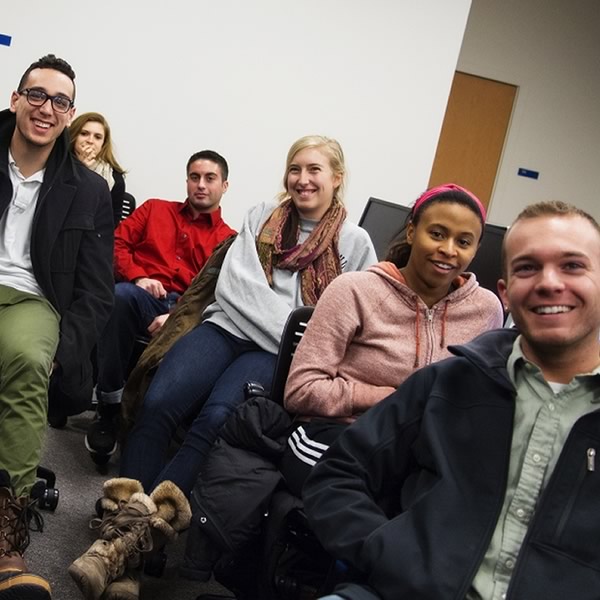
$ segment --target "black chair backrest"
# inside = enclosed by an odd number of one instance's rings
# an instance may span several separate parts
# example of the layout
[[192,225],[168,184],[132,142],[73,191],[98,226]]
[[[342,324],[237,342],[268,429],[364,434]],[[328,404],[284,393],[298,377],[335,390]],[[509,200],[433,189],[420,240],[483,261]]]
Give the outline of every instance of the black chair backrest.
[[275,402],[282,404],[283,402],[285,386],[288,374],[296,348],[302,337],[314,309],[312,306],[302,306],[294,309],[290,314],[284,327],[282,338],[278,354],[277,359],[270,397]]
[[131,194],[126,191],[123,195],[121,221],[127,217],[132,214],[136,207],[136,202],[135,197]]

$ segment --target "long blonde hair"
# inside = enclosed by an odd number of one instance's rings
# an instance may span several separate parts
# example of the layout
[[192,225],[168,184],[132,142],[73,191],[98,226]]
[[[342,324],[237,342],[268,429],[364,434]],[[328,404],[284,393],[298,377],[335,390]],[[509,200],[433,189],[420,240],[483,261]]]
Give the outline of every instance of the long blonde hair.
[[114,153],[112,142],[110,127],[104,116],[96,112],[88,112],[80,115],[74,119],[69,128],[70,144],[70,149],[73,154],[75,151],[75,143],[84,126],[89,122],[96,122],[102,125],[105,134],[103,144],[101,149],[97,156],[97,159],[106,162],[116,171],[123,174],[126,172],[116,159]]

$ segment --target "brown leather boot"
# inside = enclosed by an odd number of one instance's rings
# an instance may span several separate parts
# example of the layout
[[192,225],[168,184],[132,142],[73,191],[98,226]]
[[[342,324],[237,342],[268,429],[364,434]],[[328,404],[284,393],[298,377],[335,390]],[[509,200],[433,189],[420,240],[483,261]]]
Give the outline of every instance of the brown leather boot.
[[40,576],[28,572],[23,556],[25,550],[29,544],[29,522],[34,512],[33,504],[27,496],[16,497],[11,487],[8,473],[4,470],[0,470],[0,600],[51,600],[51,591],[49,583]]

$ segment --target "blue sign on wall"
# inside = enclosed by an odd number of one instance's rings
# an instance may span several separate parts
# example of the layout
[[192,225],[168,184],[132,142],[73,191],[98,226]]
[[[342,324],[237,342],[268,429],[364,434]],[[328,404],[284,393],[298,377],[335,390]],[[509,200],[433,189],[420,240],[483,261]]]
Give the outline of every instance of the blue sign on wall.
[[521,176],[530,178],[538,180],[539,176],[539,172],[523,168],[519,168],[518,171],[518,175]]
[[0,34],[0,45],[3,45],[10,46],[12,38],[9,36],[4,34]]

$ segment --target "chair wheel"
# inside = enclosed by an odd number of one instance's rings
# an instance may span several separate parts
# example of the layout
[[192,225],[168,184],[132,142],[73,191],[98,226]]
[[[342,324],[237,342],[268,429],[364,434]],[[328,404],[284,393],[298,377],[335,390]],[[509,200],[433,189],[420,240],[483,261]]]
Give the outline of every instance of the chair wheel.
[[144,573],[147,575],[158,578],[162,577],[166,566],[167,556],[163,550],[159,550],[157,551],[145,556],[144,563]]
[[38,504],[41,509],[49,510],[52,511],[56,510],[59,500],[59,490],[55,488],[46,488],[41,496],[38,500]]

